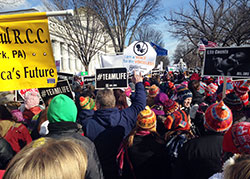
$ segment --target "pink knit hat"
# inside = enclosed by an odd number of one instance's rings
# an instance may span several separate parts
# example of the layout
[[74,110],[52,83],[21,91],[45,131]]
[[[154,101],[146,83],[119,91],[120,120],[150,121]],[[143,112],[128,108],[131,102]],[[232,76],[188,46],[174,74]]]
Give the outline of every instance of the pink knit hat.
[[40,97],[38,93],[34,92],[26,92],[24,98],[25,108],[27,109],[31,109],[33,107],[38,106],[40,101]]

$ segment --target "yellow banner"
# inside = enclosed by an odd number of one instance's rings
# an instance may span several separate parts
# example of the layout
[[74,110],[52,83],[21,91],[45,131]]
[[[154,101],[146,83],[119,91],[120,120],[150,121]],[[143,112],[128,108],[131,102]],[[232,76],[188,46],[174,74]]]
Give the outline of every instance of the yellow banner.
[[57,82],[57,74],[55,62],[53,56],[50,39],[49,36],[48,21],[46,13],[31,13],[27,14],[3,15],[0,16],[0,87],[0,91],[14,90],[47,87],[55,87]]

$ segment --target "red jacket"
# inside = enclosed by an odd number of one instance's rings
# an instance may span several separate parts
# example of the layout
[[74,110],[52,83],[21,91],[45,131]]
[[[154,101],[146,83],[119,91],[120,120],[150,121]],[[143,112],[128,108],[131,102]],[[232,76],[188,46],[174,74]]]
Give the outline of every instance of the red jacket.
[[7,120],[1,120],[0,122],[0,126],[7,132],[3,135],[6,141],[10,144],[12,148],[16,153],[20,151],[25,145],[29,144],[32,140],[32,139],[26,126],[20,123],[17,123],[13,121]]

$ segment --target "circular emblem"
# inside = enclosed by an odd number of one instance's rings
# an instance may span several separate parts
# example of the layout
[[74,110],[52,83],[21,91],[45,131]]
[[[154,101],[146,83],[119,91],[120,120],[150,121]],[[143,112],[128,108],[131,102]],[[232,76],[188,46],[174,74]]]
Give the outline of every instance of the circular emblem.
[[139,41],[141,42],[138,42],[134,45],[133,50],[136,55],[141,56],[145,55],[148,51],[148,46],[145,42]]

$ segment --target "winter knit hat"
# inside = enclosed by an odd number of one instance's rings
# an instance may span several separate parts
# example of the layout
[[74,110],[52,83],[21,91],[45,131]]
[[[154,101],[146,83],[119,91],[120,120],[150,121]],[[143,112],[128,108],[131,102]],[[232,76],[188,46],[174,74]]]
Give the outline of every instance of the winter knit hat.
[[247,93],[243,94],[245,95],[241,95],[239,96],[242,101],[245,107],[246,106],[247,106],[249,102],[249,94]]
[[80,105],[82,109],[92,110],[95,109],[95,101],[91,98],[87,96],[88,97],[83,97],[82,95],[79,99],[80,101]]
[[240,123],[235,123],[225,134],[223,140],[223,149],[225,152],[238,153],[243,154],[241,153],[250,154],[250,122],[238,122]]
[[190,128],[190,126],[187,115],[183,110],[180,110],[176,111],[170,115],[168,115],[164,123],[165,128],[169,130],[175,131],[182,130],[189,130]]
[[177,110],[179,109],[179,104],[175,101],[170,99],[164,103],[164,111],[166,115],[170,115],[171,114]]
[[159,87],[155,86],[157,85],[153,85],[149,88],[149,92],[148,96],[151,97],[156,97],[156,96],[160,91]]
[[165,115],[165,113],[163,109],[165,107],[163,107],[166,101],[169,100],[168,96],[164,93],[160,92],[154,99],[154,104],[151,108],[155,113],[157,115]]
[[141,128],[144,129],[151,129],[156,130],[156,117],[155,113],[151,110],[149,106],[146,106],[144,110],[143,110],[138,114],[137,119],[136,125]]
[[233,92],[228,94],[227,94],[225,98],[223,100],[225,104],[226,105],[233,111],[241,111],[243,108],[243,103],[239,97]]
[[215,132],[222,132],[226,131],[231,127],[233,120],[232,113],[230,109],[225,105],[223,101],[218,102],[220,103],[215,103],[209,106],[206,111],[205,113],[205,117],[204,126],[208,129]]
[[193,73],[191,77],[190,76],[190,81],[195,80],[201,81],[200,80],[201,78],[198,73]]
[[179,87],[177,90],[177,97],[181,105],[184,101],[184,100],[190,97],[192,97],[192,92],[187,88],[183,87]]
[[48,108],[47,117],[50,123],[63,122],[76,122],[77,112],[77,108],[73,100],[67,96],[63,94],[58,94],[60,95],[55,96],[51,101]]
[[243,80],[245,81],[238,81],[234,82],[235,88],[236,93],[240,96],[240,95],[244,95],[246,93],[250,90],[250,82],[247,80]]
[[34,92],[26,92],[24,96],[24,101],[25,107],[26,109],[30,109],[36,106],[38,106],[40,101],[40,97],[38,93]]
[[150,83],[147,81],[144,82],[144,87],[147,88],[151,87],[150,86]]
[[205,92],[207,92],[207,96],[211,96],[216,93],[217,89],[218,89],[218,85],[214,83],[210,83],[207,87],[207,91]]

